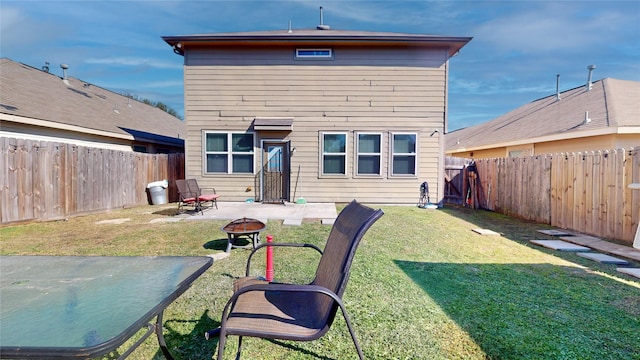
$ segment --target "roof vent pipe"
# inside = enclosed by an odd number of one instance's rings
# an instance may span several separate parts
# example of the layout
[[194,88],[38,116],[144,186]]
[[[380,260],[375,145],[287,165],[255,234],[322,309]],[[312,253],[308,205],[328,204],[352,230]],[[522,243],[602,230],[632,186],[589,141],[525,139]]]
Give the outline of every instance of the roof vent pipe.
[[556,101],[562,100],[561,99],[559,89],[559,84],[560,74],[557,74],[556,87]]
[[63,76],[62,80],[66,85],[70,85],[68,80],[67,73],[68,65],[66,64],[61,64],[60,67],[62,68],[63,72]]
[[67,80],[67,73],[68,65],[66,64],[61,64],[60,67],[62,68],[63,72],[63,80]]
[[586,87],[586,91],[590,91],[592,88],[592,74],[593,70],[597,67],[594,65],[590,65],[586,68],[589,70],[587,82]]
[[323,21],[323,8],[321,5],[320,10],[320,23],[317,27],[318,30],[329,30],[330,28],[330,26],[329,25],[325,25]]

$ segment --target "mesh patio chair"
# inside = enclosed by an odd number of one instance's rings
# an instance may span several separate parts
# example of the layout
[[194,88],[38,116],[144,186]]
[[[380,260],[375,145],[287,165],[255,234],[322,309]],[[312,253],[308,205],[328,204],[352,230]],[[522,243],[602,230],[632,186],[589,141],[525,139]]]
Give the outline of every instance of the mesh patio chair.
[[[350,274],[350,269],[356,249],[365,232],[384,214],[382,210],[375,210],[358,203],[354,200],[343,209],[337,218],[330,232],[324,251],[311,244],[268,243],[259,245],[250,255],[247,264],[247,277],[236,280],[234,294],[224,308],[220,327],[205,334],[207,339],[211,336],[219,336],[218,353],[217,358],[222,360],[227,336],[234,335],[239,337],[238,350],[235,359],[240,359],[243,336],[298,341],[311,341],[321,338],[330,328],[340,307],[360,360],[364,357],[342,299]],[[267,282],[249,276],[251,256],[265,246],[311,247],[322,254],[313,281],[309,284],[304,285]]]
[[196,179],[180,179],[175,181],[178,189],[179,197],[178,208],[180,212],[185,206],[193,206],[195,211],[203,213],[204,204],[210,202],[212,208],[215,204],[216,209],[218,208],[217,204],[217,200],[219,197],[214,188],[211,188],[212,193],[206,194],[202,194],[202,190],[199,186]]

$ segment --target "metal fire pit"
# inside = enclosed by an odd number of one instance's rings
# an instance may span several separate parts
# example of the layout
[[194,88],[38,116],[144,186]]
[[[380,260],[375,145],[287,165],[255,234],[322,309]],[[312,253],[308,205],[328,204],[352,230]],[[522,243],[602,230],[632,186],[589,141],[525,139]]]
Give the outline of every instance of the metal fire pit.
[[248,218],[241,218],[233,221],[222,227],[221,230],[228,234],[228,244],[226,250],[228,254],[232,248],[250,248],[251,245],[241,246],[236,244],[238,239],[244,236],[250,240],[254,249],[260,242],[260,232],[267,228],[264,223],[256,219]]

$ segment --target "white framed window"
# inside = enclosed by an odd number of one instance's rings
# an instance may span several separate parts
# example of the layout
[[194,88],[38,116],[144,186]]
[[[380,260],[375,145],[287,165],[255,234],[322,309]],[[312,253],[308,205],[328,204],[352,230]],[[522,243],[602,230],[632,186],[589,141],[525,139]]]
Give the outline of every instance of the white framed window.
[[391,176],[416,176],[417,160],[417,133],[391,133]]
[[254,134],[243,132],[204,132],[204,145],[205,173],[209,174],[220,173],[231,173],[254,174]]
[[381,175],[381,147],[382,135],[379,133],[366,133],[356,133],[356,175],[360,176],[377,175]]
[[323,132],[321,135],[321,175],[346,175],[347,161],[347,133],[335,133]]
[[295,59],[300,60],[333,60],[333,52],[331,48],[297,48],[295,54]]

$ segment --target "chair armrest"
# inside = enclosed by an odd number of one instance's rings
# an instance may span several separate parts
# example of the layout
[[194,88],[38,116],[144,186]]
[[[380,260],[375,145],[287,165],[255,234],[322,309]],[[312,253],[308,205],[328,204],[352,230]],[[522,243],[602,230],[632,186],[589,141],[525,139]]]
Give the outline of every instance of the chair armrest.
[[250,268],[251,262],[253,256],[257,251],[261,249],[269,246],[278,247],[285,247],[308,248],[312,248],[317,251],[320,255],[324,254],[322,250],[316,246],[312,244],[302,243],[262,243],[252,250],[248,257],[247,262],[245,276],[249,276],[250,272]]
[[202,195],[204,189],[205,190],[209,190],[213,192],[213,194],[216,194],[216,192],[215,188],[211,187],[207,188],[200,188],[200,192]]
[[301,285],[291,284],[269,283],[262,284],[254,284],[243,287],[234,293],[225,306],[222,316],[222,322],[224,323],[229,314],[229,310],[236,301],[238,297],[247,292],[255,291],[274,292],[308,292],[319,293],[330,297],[337,303],[344,313],[346,313],[345,306],[341,298],[331,290],[318,285]]

